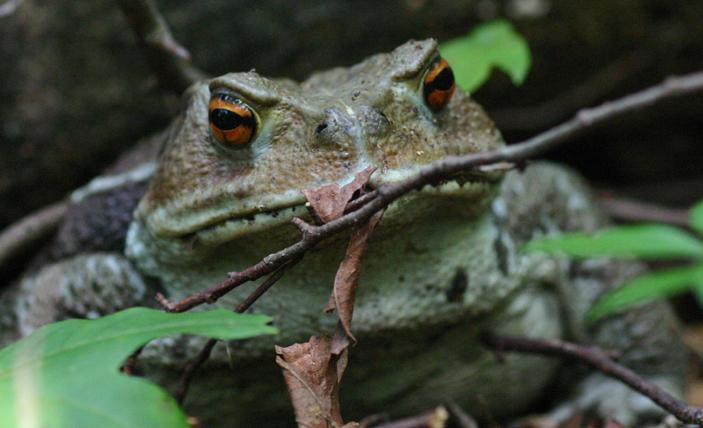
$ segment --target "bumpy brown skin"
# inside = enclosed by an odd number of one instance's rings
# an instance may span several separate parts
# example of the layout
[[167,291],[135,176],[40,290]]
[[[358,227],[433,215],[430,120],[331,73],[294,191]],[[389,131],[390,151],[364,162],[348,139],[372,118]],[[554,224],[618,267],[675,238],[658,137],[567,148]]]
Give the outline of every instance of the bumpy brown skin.
[[[220,281],[228,271],[243,269],[299,237],[289,218],[306,214],[301,190],[332,182],[344,183],[369,164],[378,167],[372,184],[397,180],[433,160],[446,156],[494,149],[504,142],[483,109],[458,89],[445,108],[434,112],[423,102],[421,80],[437,55],[435,41],[408,42],[391,53],[374,56],[355,66],[316,74],[304,83],[266,79],[253,72],[229,74],[192,87],[185,96],[185,110],[169,130],[151,182],[136,211],[126,241],[127,260],[110,238],[85,246],[91,251],[111,251],[74,256],[82,241],[57,246],[68,259],[36,269],[0,298],[0,342],[47,322],[73,316],[95,316],[149,300],[157,283],[172,300]],[[358,339],[342,390],[343,414],[349,419],[380,411],[410,414],[437,402],[456,401],[477,415],[510,416],[528,410],[554,378],[558,362],[537,357],[509,356],[504,366],[478,344],[478,332],[485,328],[499,333],[547,338],[568,337],[623,349],[628,364],[675,392],[681,392],[685,358],[670,310],[663,303],[613,319],[591,330],[582,324],[583,314],[596,297],[635,273],[636,266],[606,262],[570,263],[566,260],[517,251],[522,243],[534,237],[566,230],[594,230],[605,224],[581,182],[572,174],[554,166],[534,165],[523,173],[511,172],[499,187],[475,182],[462,185],[452,182],[414,192],[389,207],[370,244],[362,272],[352,326]],[[206,426],[252,426],[258,419],[292,421],[279,370],[273,362],[273,339],[263,338],[216,348],[210,362],[193,383],[187,406]],[[273,316],[280,331],[275,343],[287,345],[333,329],[337,319],[321,313],[346,242],[342,236],[311,252],[252,308]],[[134,201],[116,190],[141,188],[150,168],[135,170],[102,182],[74,195],[76,215],[65,224],[60,235],[66,239],[93,235],[73,232],[88,224],[111,226],[113,231],[123,229],[122,214],[90,212],[93,207],[121,208],[108,201]],[[207,107],[211,92],[224,90],[241,97],[261,117],[258,135],[240,150],[223,147],[210,134]],[[592,375],[557,416],[588,408],[633,424],[657,409],[621,386]],[[186,360],[196,354],[204,342],[199,338],[184,337],[153,342],[142,352],[142,367],[150,377],[172,384]],[[230,308],[252,290],[244,286],[217,303]]]

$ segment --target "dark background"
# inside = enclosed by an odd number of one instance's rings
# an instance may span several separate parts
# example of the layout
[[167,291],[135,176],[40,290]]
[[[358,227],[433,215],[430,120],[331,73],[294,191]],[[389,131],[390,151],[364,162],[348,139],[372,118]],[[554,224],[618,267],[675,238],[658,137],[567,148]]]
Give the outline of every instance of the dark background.
[[[493,117],[509,142],[517,142],[569,117],[576,109],[656,83],[668,75],[703,69],[703,2],[687,0],[515,0],[437,1],[415,0],[373,1],[330,0],[205,1],[165,0],[158,2],[177,39],[192,52],[195,65],[213,74],[256,68],[261,74],[302,78],[314,70],[353,63],[373,53],[387,51],[410,38],[436,37],[441,41],[464,33],[476,23],[501,17],[509,19],[527,39],[533,53],[533,67],[523,87],[515,88],[500,72],[474,95]],[[178,98],[159,88],[115,2],[87,0],[24,0],[16,10],[0,19],[0,228],[31,210],[57,200],[104,169],[117,156],[145,136],[164,127],[177,108]],[[703,142],[703,96],[692,96],[626,117],[573,142],[548,156],[576,167],[598,188],[673,206],[687,206],[703,196]]]

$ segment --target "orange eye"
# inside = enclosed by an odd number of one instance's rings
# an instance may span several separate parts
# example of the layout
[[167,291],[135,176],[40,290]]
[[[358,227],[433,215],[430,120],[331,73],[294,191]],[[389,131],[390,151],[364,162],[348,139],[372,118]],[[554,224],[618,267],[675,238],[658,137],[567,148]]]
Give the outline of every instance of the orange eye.
[[227,93],[214,93],[209,103],[209,120],[210,128],[212,133],[218,141],[227,146],[235,148],[240,147],[250,142],[256,134],[257,128],[257,117],[253,110],[246,105],[243,101]]
[[428,107],[434,111],[439,111],[449,102],[456,88],[455,84],[454,75],[450,66],[444,58],[438,58],[432,65],[426,73],[423,79],[423,91],[424,99]]

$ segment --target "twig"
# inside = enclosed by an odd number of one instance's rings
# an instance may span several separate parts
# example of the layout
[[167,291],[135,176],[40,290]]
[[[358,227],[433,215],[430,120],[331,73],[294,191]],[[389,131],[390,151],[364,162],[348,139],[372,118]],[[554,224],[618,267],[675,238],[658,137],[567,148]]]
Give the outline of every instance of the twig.
[[379,425],[388,421],[388,416],[385,414],[373,414],[363,418],[359,422],[359,428],[368,428],[375,427]]
[[397,183],[382,185],[376,192],[376,196],[360,208],[337,219],[320,226],[309,225],[308,230],[298,242],[284,249],[269,255],[254,265],[239,272],[231,273],[229,278],[214,286],[191,295],[176,303],[171,302],[161,295],[156,297],[168,312],[182,312],[205,303],[212,303],[233,289],[248,281],[254,280],[272,272],[284,264],[302,255],[323,239],[350,227],[359,226],[365,222],[374,214],[405,194],[450,177],[455,173],[483,165],[500,162],[520,162],[544,152],[573,137],[626,113],[652,105],[663,100],[703,90],[703,71],[683,76],[668,78],[660,84],[593,108],[582,110],[572,119],[521,143],[507,146],[497,150],[461,156],[449,156],[434,162],[421,169],[413,176]]
[[[174,395],[178,403],[182,404],[188,392],[190,383],[194,375],[197,371],[208,359],[215,345],[219,341],[216,339],[210,339],[203,347],[196,357],[189,362],[185,367],[179,381],[178,386]],[[242,313],[249,309],[256,301],[282,277],[285,272],[300,261],[300,257],[286,264],[274,272],[258,287],[243,300],[235,309],[235,313]]]
[[253,303],[257,300],[281,278],[285,272],[298,263],[303,258],[301,257],[288,263],[277,270],[270,275],[269,278],[258,287],[251,293],[236,307],[235,312],[239,313],[243,313],[250,308]]
[[354,211],[358,209],[367,203],[371,200],[377,197],[377,191],[373,190],[367,193],[366,193],[359,197],[350,201],[345,208],[344,213],[346,214]]
[[691,406],[677,399],[654,384],[649,382],[631,370],[612,360],[608,353],[599,348],[560,341],[498,336],[487,334],[481,336],[482,342],[489,347],[503,352],[508,351],[570,358],[588,365],[597,370],[624,383],[649,398],[684,423],[693,424],[703,424],[703,408]]
[[43,208],[23,218],[17,222],[9,226],[0,233],[0,266],[1,266],[17,255],[25,251],[35,243],[53,233],[63,219],[67,209],[67,204],[64,202],[59,202]]
[[443,406],[439,406],[433,410],[417,416],[391,422],[375,425],[374,428],[444,428],[449,417],[449,414]]
[[654,204],[642,202],[630,199],[617,197],[607,194],[598,197],[598,204],[611,216],[617,219],[628,221],[642,221],[659,222],[684,227],[690,226],[688,220],[689,214],[688,209],[679,209],[669,208]]
[[143,49],[153,71],[162,85],[179,95],[188,87],[195,82],[205,78],[205,74],[190,64],[191,57],[189,52],[174,39],[166,22],[159,12],[153,0],[119,0],[119,4],[123,12],[134,32],[140,45]]
[[615,89],[627,79],[635,75],[652,61],[642,50],[631,52],[615,60],[599,70],[574,87],[543,103],[531,106],[506,108],[489,112],[502,131],[511,130],[519,130],[523,131],[544,129],[566,118],[581,106],[594,103]]
[[145,345],[143,345],[133,352],[129,356],[124,363],[121,368],[122,373],[129,375],[135,375],[136,371],[136,365],[139,357]]
[[179,405],[182,405],[188,392],[192,378],[197,371],[208,359],[214,347],[218,341],[217,339],[209,339],[200,351],[197,356],[186,365],[180,378],[179,383],[174,396]]
[[460,428],[479,428],[478,423],[470,416],[457,404],[451,401],[448,405],[450,411]]

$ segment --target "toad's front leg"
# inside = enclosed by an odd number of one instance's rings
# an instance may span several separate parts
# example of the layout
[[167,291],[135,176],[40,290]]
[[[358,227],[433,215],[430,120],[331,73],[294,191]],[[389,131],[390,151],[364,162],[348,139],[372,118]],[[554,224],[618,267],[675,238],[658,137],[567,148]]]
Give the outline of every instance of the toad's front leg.
[[2,293],[1,305],[3,314],[2,342],[6,342],[31,333],[35,329],[45,324],[69,318],[95,318],[133,306],[147,304],[153,294],[148,291],[148,286],[142,277],[125,257],[117,253],[95,253],[76,256],[41,267],[36,273],[28,275]]

